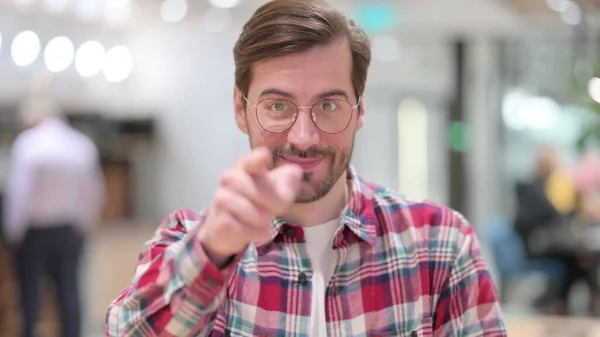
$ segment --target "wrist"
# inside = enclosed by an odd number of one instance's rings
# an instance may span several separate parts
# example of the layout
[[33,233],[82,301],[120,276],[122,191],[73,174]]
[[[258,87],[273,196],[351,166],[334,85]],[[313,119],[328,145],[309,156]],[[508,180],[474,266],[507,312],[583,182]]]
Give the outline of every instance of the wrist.
[[211,241],[204,232],[203,230],[200,230],[197,237],[201,245],[204,252],[209,259],[217,268],[221,269],[225,267],[237,253],[225,252],[221,251],[217,248],[214,248],[213,245],[209,243]]
[[235,255],[231,254],[224,254],[213,251],[209,248],[203,243],[201,241],[201,244],[204,250],[206,255],[209,259],[218,269],[222,269],[228,265]]

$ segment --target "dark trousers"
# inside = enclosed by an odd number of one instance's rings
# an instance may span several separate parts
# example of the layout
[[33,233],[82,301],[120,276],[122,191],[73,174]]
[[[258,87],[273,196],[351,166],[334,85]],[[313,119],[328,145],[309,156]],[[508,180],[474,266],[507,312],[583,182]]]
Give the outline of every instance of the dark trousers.
[[28,231],[23,241],[16,251],[16,265],[20,291],[23,316],[23,327],[22,331],[24,337],[35,337],[34,328],[37,321],[40,303],[39,287],[41,278],[46,275],[55,283],[58,295],[62,332],[62,337],[79,337],[81,333],[81,311],[79,293],[78,271],[83,245],[83,236],[73,226],[67,225],[45,228],[33,228]]

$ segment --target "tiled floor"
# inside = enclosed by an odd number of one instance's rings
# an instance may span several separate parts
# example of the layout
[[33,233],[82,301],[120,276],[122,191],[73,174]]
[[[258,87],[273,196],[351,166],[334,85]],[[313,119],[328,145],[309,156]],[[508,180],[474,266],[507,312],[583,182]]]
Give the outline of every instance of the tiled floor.
[[600,337],[600,321],[596,319],[576,318],[540,317],[523,317],[507,315],[506,319],[509,335],[511,337]]
[[88,242],[86,254],[84,259],[87,263],[82,271],[85,286],[83,290],[88,313],[88,324],[90,332],[101,332],[107,307],[112,300],[118,296],[121,292],[131,281],[138,256],[145,242],[153,236],[155,229],[155,225],[148,225],[144,226],[127,223],[122,225],[112,225],[98,228]]

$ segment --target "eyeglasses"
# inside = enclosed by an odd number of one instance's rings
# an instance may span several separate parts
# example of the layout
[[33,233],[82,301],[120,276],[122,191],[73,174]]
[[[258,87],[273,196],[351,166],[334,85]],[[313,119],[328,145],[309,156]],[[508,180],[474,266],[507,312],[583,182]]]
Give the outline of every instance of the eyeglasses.
[[[350,124],[354,110],[358,108],[360,104],[360,98],[357,105],[351,105],[348,101],[340,99],[328,99],[322,100],[309,107],[298,106],[290,100],[284,99],[279,99],[265,98],[260,101],[254,106],[258,123],[264,130],[273,133],[282,133],[291,128],[298,118],[299,109],[310,109],[310,115],[313,122],[318,129],[325,133],[332,134],[342,133]],[[247,97],[243,96],[247,103],[251,104]]]

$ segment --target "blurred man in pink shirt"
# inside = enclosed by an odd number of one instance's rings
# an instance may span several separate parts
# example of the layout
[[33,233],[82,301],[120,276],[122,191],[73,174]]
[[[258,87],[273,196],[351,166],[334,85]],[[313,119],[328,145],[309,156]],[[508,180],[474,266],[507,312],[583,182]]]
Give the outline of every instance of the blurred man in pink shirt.
[[20,286],[23,312],[23,336],[30,337],[34,335],[39,303],[38,285],[42,275],[47,274],[56,283],[61,313],[62,336],[75,337],[81,334],[81,314],[79,297],[78,272],[86,228],[100,212],[103,199],[104,183],[97,149],[92,140],[67,124],[58,107],[49,96],[37,94],[23,103],[19,112],[24,130],[18,136],[12,148],[10,172],[5,193],[4,218],[4,233],[15,254],[17,274]]

